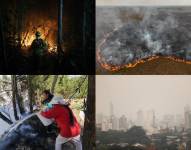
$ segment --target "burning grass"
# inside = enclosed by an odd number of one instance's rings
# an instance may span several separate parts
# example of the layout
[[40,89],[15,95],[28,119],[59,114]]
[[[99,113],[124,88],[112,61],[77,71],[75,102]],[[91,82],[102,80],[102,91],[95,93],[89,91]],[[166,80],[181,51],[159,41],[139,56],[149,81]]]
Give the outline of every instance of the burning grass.
[[[138,9],[128,8],[121,8],[114,10],[114,8],[108,8],[108,12],[110,11],[116,13],[116,17],[117,21],[115,21],[115,17],[113,16],[114,22],[113,20],[114,29],[103,36],[102,34],[100,42],[98,42],[97,47],[96,53],[97,63],[104,69],[108,71],[115,72],[125,68],[132,68],[136,66],[159,58],[163,58],[177,62],[187,64],[191,64],[191,44],[190,46],[191,34],[187,31],[191,24],[191,22],[188,21],[190,17],[188,12],[176,8],[172,11],[164,12],[164,10],[156,8],[151,9],[151,8]],[[100,19],[101,22],[103,22],[103,32],[106,22],[105,20]],[[103,15],[107,14],[105,9]],[[183,15],[186,19],[182,20]],[[98,28],[101,29],[101,24]],[[165,18],[161,17],[165,15]],[[119,22],[119,17],[121,19]],[[113,11],[110,10],[113,9]]]

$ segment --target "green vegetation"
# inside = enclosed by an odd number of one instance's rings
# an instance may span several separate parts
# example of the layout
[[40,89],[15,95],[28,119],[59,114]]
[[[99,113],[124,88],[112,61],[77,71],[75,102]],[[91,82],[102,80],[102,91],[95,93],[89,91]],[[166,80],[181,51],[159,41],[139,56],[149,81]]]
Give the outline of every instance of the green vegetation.
[[25,113],[25,101],[28,100],[29,104],[30,112],[33,112],[33,106],[41,103],[41,95],[44,90],[49,90],[56,95],[60,95],[64,97],[66,99],[71,99],[69,98],[76,99],[75,103],[72,100],[72,106],[73,108],[78,110],[82,110],[84,103],[83,99],[87,97],[87,95],[88,81],[87,76],[77,76],[57,75],[1,75],[0,78],[0,104],[4,104],[5,102],[12,101],[14,110],[14,114],[17,121],[19,119],[17,114],[16,107],[18,103],[20,113],[23,114]]
[[131,145],[134,144],[138,143],[146,145],[150,144],[151,141],[150,140],[146,135],[146,134],[143,128],[139,126],[134,126],[127,131],[128,132],[120,131],[116,131],[112,130],[105,132],[104,132],[97,130],[97,140],[101,142],[103,144],[107,144],[116,143],[114,144],[121,143],[127,143]]
[[[65,98],[68,98],[74,93],[85,77],[86,76],[79,76],[73,77],[65,75],[58,75],[57,83],[55,87],[54,93],[60,95],[61,95]],[[53,79],[55,75],[35,75],[33,76],[32,77],[32,85],[34,89],[38,89],[40,93],[44,90],[47,89],[51,90],[51,86],[52,86]],[[87,86],[88,82],[87,79],[83,82],[85,82],[81,87],[79,91],[75,94],[73,98],[77,98],[78,99],[83,98],[87,96]]]

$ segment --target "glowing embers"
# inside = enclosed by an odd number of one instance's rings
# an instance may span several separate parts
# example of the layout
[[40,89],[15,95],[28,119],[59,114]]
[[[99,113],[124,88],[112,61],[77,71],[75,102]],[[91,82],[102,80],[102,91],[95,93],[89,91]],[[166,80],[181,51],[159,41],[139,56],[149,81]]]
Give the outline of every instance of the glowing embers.
[[[23,33],[22,36],[22,41],[21,43],[23,49],[28,48],[30,47],[32,43],[35,38],[35,32],[26,32],[28,33]],[[40,32],[41,34],[41,38],[47,43],[48,47],[48,52],[51,53],[56,53],[57,51],[57,45],[50,39],[46,39],[46,36],[44,32]]]
[[109,71],[113,71],[114,72],[120,70],[124,68],[131,68],[136,66],[137,64],[144,63],[147,61],[149,61],[159,58],[159,56],[152,56],[148,58],[137,60],[131,63],[120,65],[116,66],[118,65],[114,65],[107,63],[103,56],[101,56],[100,51],[99,49],[98,49],[96,54],[98,63],[102,66],[101,67]]
[[[126,24],[126,25],[115,29],[111,32],[105,35],[105,37],[100,41],[98,45],[96,54],[97,60],[101,67],[107,70],[112,71],[117,71],[123,68],[127,68],[134,67],[138,64],[142,63],[156,59],[160,57],[164,57],[170,59],[174,61],[186,63],[191,65],[191,58],[190,49],[189,43],[177,43],[179,40],[184,42],[185,38],[189,39],[190,38],[186,35],[183,36],[184,39],[182,39],[182,35],[180,31],[176,32],[175,38],[167,38],[168,35],[171,35],[174,30],[164,33],[162,38],[158,38],[158,36],[155,36],[156,33],[154,28],[144,28],[141,30],[137,30],[140,29],[136,23],[134,27],[132,25]],[[182,45],[183,49],[180,49]]]
[[37,20],[39,21],[38,23],[34,22],[28,22],[26,26],[21,35],[21,41],[22,49],[28,49],[31,45],[33,41],[36,37],[35,35],[36,31],[39,31],[41,35],[40,38],[44,40],[47,43],[48,47],[48,52],[51,53],[56,53],[57,51],[56,37],[57,31],[56,26],[57,28],[56,22],[52,20],[50,21],[51,20],[44,21],[46,20]]

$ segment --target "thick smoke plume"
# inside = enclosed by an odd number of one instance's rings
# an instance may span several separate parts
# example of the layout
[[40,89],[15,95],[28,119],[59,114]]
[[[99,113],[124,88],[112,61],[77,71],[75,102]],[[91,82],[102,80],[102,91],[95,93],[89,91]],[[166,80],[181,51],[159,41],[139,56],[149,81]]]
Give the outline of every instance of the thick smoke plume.
[[144,7],[97,7],[96,22],[96,31],[97,49],[101,58],[104,59],[104,63],[115,66],[125,65],[131,63],[154,56],[167,56],[179,58],[187,61],[191,61],[191,31],[190,33],[191,25],[191,21],[190,11],[188,7],[181,7],[183,8],[174,7],[170,8]]

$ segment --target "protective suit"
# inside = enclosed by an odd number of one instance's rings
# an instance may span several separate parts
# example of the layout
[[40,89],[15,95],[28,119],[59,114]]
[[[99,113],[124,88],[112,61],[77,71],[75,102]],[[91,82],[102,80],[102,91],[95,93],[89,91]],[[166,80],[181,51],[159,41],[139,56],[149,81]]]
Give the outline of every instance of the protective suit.
[[34,39],[31,45],[32,53],[32,57],[34,64],[34,66],[40,68],[38,69],[42,68],[42,65],[46,56],[48,48],[48,44],[42,39],[39,37],[41,36],[40,32],[37,31],[35,35],[36,37],[35,41]]
[[37,31],[35,35],[36,37],[35,41],[34,39],[31,46],[31,47],[33,51],[33,54],[37,56],[41,56],[45,55],[48,47],[45,41],[40,38],[41,35],[40,32]]

